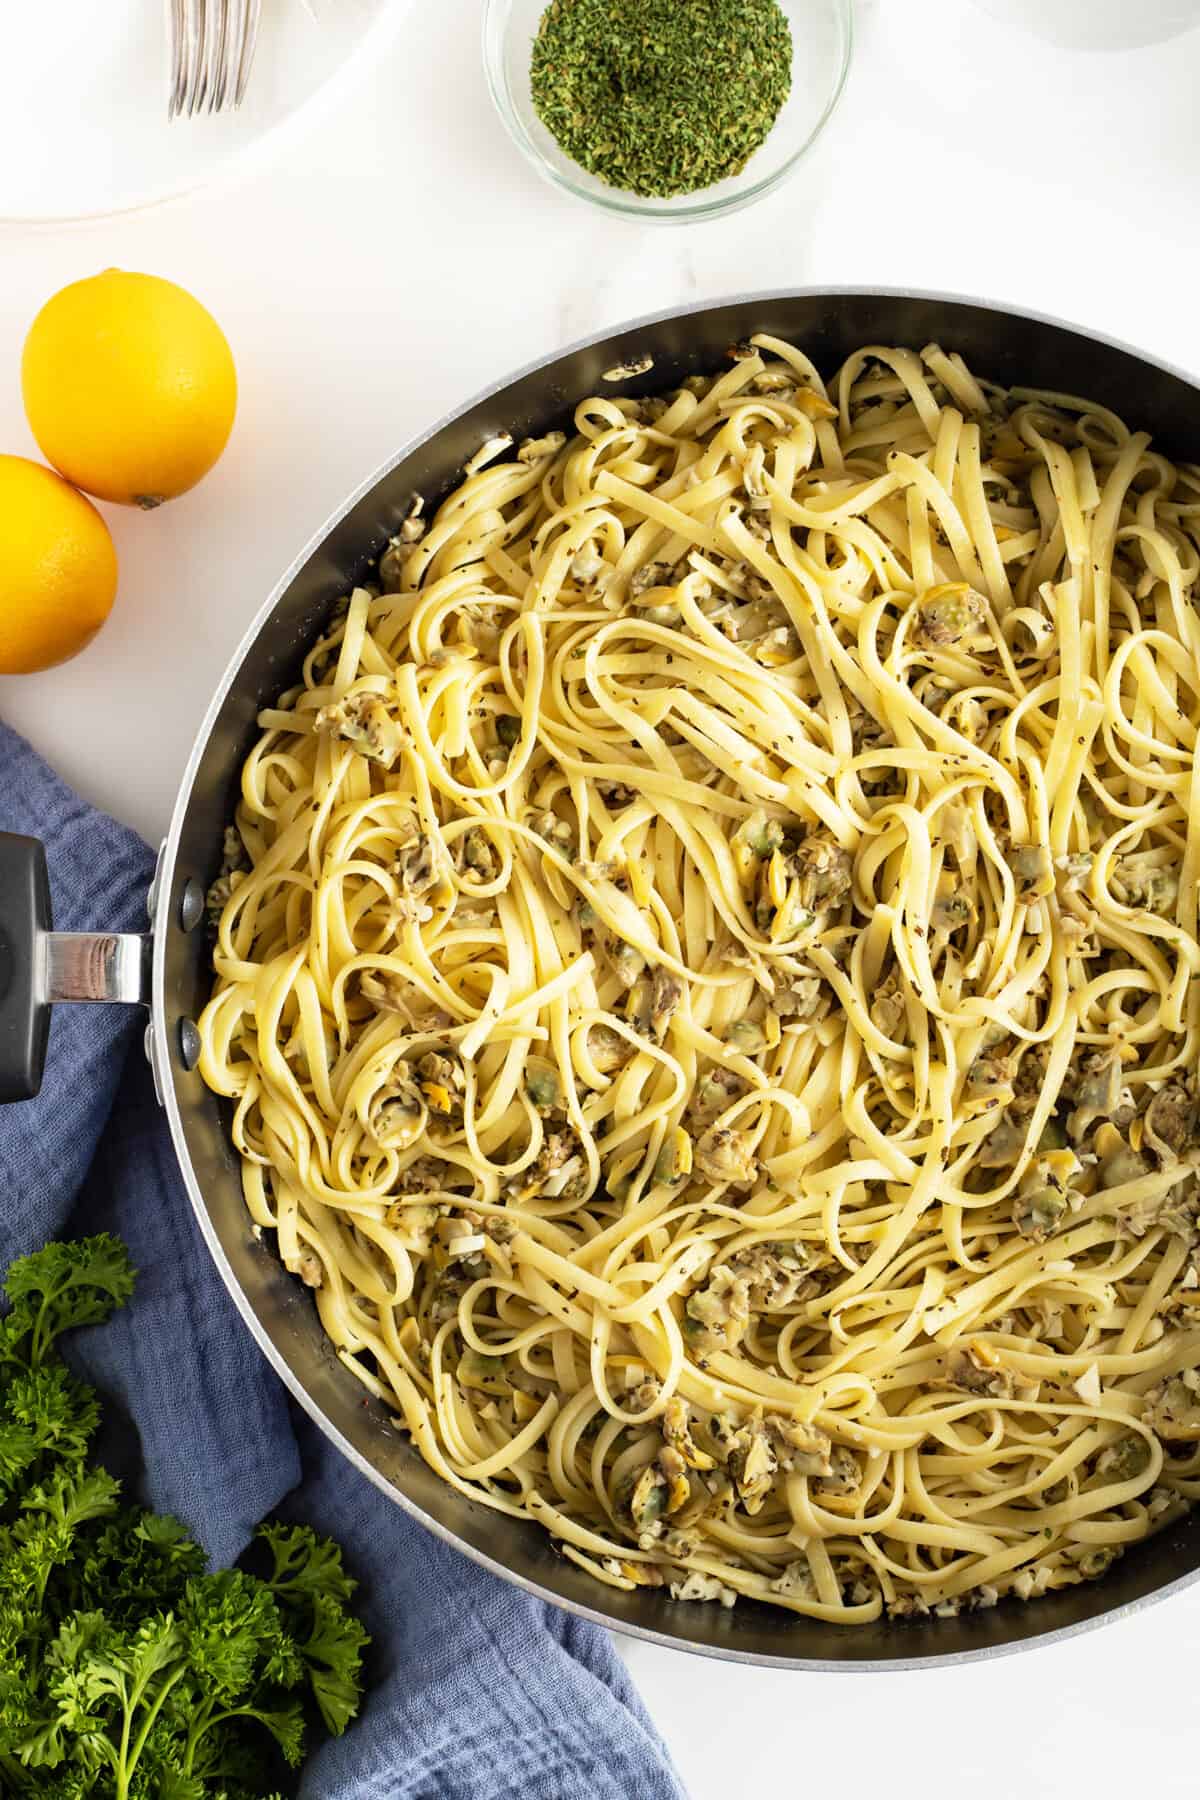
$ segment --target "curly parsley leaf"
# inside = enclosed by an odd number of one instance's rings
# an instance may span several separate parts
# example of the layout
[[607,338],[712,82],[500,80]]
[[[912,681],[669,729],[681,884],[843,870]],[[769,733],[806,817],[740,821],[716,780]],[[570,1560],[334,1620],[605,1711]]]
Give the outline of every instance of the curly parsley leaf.
[[62,1362],[56,1362],[15,1372],[5,1390],[5,1410],[9,1420],[33,1432],[37,1454],[49,1454],[69,1460],[83,1460],[99,1420],[99,1404],[94,1392],[72,1374]]
[[346,1606],[357,1585],[344,1571],[340,1549],[330,1541],[318,1538],[309,1527],[267,1523],[256,1534],[270,1550],[273,1566],[266,1580],[277,1598],[308,1675],[309,1684],[327,1730],[338,1736],[357,1711],[361,1694],[362,1650],[370,1639]]
[[0,1347],[11,1360],[26,1333],[30,1340],[23,1357],[31,1368],[39,1366],[63,1331],[105,1321],[116,1307],[123,1305],[133,1292],[134,1272],[124,1245],[107,1233],[69,1242],[51,1242],[41,1250],[12,1263],[3,1284],[13,1309],[6,1319],[5,1341]]
[[311,1528],[266,1521],[255,1534],[270,1550],[273,1566],[266,1579],[278,1598],[286,1600],[298,1595],[326,1594],[344,1603],[350,1600],[358,1584],[344,1572],[341,1549],[330,1540],[318,1538]]
[[345,1607],[355,1585],[343,1569],[339,1549],[303,1527],[269,1525],[261,1533],[272,1567],[266,1580],[246,1569],[205,1573],[205,1557],[177,1520],[120,1503],[119,1483],[87,1457],[100,1414],[97,1396],[53,1353],[57,1338],[68,1329],[100,1322],[130,1295],[134,1278],[123,1246],[112,1237],[53,1245],[12,1265],[5,1286],[12,1308],[0,1322],[0,1794],[72,1800],[279,1800],[282,1772],[301,1763],[310,1725],[341,1731],[358,1707],[364,1630]]
[[148,1513],[137,1507],[123,1507],[82,1547],[79,1576],[85,1590],[108,1595],[107,1612],[116,1623],[124,1625],[149,1611],[178,1609],[189,1579],[204,1572],[207,1563],[203,1551],[189,1538],[182,1524],[171,1516]]
[[56,1473],[45,1483],[29,1491],[20,1502],[23,1511],[30,1514],[40,1514],[73,1535],[85,1521],[109,1516],[116,1511],[120,1484],[101,1467],[77,1476],[65,1471]]
[[313,1625],[308,1637],[300,1642],[300,1653],[308,1666],[310,1684],[326,1728],[332,1735],[340,1735],[357,1712],[362,1690],[361,1676],[362,1652],[369,1640],[366,1630],[341,1604],[327,1594],[316,1594],[313,1603]]

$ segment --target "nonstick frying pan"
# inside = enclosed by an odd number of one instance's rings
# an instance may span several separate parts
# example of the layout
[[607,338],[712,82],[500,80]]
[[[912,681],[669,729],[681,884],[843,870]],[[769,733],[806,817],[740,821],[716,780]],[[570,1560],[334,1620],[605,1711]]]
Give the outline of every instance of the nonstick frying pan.
[[[844,1628],[742,1601],[733,1609],[671,1601],[662,1590],[610,1590],[558,1555],[540,1529],[493,1512],[444,1485],[331,1351],[307,1292],[252,1233],[228,1129],[228,1107],[206,1089],[195,1070],[198,1016],[211,986],[203,897],[220,864],[222,835],[236,802],[241,763],[256,734],[256,712],[288,686],[333,603],[361,578],[397,529],[415,492],[432,504],[460,480],[463,464],[485,439],[507,429],[517,439],[566,424],[577,400],[597,390],[616,395],[655,392],[724,366],[729,345],[761,330],[794,340],[827,372],[863,344],[942,345],[992,381],[1084,394],[1117,411],[1176,459],[1200,461],[1200,389],[1187,377],[1126,347],[1055,321],[972,300],[883,290],[825,290],[751,295],[632,323],[543,359],[458,410],[408,446],[357,489],[304,550],[261,609],[229,666],[196,737],[150,896],[151,930],[144,936],[51,934],[44,858],[35,840],[0,837],[0,1099],[18,1100],[37,1089],[52,1000],[113,1000],[148,1007],[147,1049],[197,1220],[236,1305],[275,1371],[353,1466],[426,1526],[508,1580],[594,1620],[657,1642],[740,1661],[813,1669],[905,1668],[1001,1653],[1092,1627],[1184,1587],[1200,1574],[1200,1517],[1184,1520],[1131,1550],[1098,1582],[956,1618]],[[622,365],[641,371],[613,382],[603,377]]]

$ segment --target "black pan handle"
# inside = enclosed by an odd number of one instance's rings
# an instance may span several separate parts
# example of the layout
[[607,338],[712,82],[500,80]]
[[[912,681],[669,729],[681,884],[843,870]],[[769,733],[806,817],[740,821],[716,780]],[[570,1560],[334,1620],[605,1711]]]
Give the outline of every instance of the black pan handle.
[[50,1019],[50,1005],[41,999],[38,963],[38,945],[52,927],[51,900],[45,850],[37,839],[0,832],[0,1102],[32,1098],[39,1090],[44,1066]]
[[58,1001],[149,1004],[151,945],[150,934],[54,933],[51,900],[45,850],[38,839],[0,832],[0,1103],[30,1099],[38,1093],[44,1069],[52,1004]]

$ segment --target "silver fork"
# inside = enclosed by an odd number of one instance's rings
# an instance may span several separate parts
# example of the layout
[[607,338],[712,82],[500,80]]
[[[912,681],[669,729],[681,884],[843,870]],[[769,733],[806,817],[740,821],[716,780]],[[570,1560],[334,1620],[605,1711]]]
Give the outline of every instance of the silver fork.
[[241,106],[255,51],[262,0],[167,0],[170,60],[169,118],[216,112]]

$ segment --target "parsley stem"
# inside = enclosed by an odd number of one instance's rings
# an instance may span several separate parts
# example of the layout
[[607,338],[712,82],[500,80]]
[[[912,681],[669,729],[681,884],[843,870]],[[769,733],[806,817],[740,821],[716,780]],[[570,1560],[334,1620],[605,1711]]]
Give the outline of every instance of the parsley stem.
[[169,1693],[187,1671],[187,1664],[182,1662],[163,1684],[150,1707],[133,1746],[132,1754],[128,1754],[128,1742],[132,1713],[145,1691],[144,1686],[135,1692],[132,1705],[127,1708],[123,1724],[121,1748],[121,1765],[118,1773],[116,1800],[127,1800],[130,1782],[149,1734]]
[[[205,1706],[200,1708],[190,1724],[186,1741],[183,1763],[184,1773],[190,1775],[192,1771],[195,1755],[201,1739],[213,1723],[218,1722],[213,1716],[213,1709],[216,1703],[213,1698]],[[220,1719],[226,1718],[228,1714],[221,1714]]]

